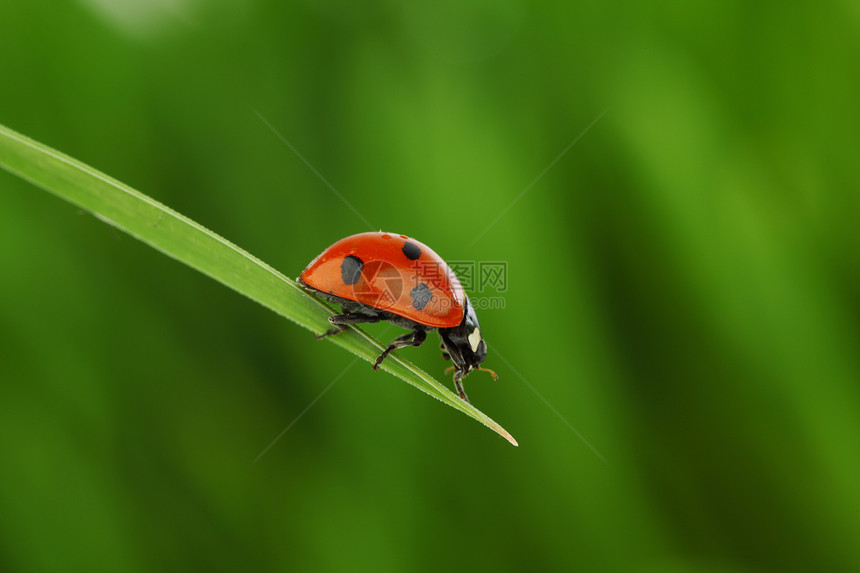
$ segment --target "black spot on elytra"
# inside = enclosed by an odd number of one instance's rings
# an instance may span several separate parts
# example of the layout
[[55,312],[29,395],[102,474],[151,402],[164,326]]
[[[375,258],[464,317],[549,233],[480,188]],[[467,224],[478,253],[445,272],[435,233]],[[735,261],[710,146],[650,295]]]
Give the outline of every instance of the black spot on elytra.
[[423,310],[426,306],[434,297],[427,285],[422,283],[413,288],[410,292],[410,296],[412,300],[413,307],[418,310]]
[[418,246],[413,243],[406,241],[403,246],[402,250],[406,257],[411,260],[417,260],[421,255],[421,250]]
[[364,263],[360,258],[349,254],[343,261],[341,267],[341,273],[343,282],[348,285],[353,285],[359,281]]

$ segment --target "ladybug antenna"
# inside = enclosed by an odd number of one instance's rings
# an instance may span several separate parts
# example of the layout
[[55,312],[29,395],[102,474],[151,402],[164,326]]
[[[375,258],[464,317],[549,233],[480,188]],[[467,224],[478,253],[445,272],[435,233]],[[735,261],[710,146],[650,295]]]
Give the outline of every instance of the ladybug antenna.
[[492,370],[484,367],[477,366],[476,369],[480,371],[488,372],[492,377],[494,381],[499,379],[497,378],[499,378],[497,374]]

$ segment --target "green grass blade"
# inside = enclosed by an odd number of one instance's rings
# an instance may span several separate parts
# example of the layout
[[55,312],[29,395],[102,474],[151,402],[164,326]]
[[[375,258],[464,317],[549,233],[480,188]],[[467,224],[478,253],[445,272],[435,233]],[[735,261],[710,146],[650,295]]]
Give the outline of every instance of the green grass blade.
[[[292,280],[228,241],[162,204],[118,181],[76,160],[0,125],[0,166],[42,188],[76,205],[160,251],[194,268],[281,315],[314,332],[322,332],[329,328],[328,318],[333,312],[323,302],[305,292]],[[475,419],[517,446],[515,439],[498,424],[473,406],[464,402],[445,386],[411,363],[391,354],[382,365],[382,369]],[[350,327],[347,331],[327,339],[371,363],[385,347],[361,329]]]

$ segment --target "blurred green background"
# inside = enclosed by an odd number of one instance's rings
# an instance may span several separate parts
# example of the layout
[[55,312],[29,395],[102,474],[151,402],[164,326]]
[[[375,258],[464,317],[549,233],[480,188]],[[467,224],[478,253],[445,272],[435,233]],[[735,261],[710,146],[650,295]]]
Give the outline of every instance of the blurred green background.
[[[465,383],[473,402],[517,436],[519,448],[389,375],[376,373],[353,356],[4,171],[0,173],[0,565],[4,571],[442,571],[860,571],[860,169],[860,6],[849,1],[801,5],[776,2],[426,2],[103,0],[0,3],[0,122],[99,168],[204,224],[293,277],[330,242],[368,228],[258,117],[270,122],[375,228],[414,235],[449,260],[506,261],[509,281],[504,307],[479,313],[498,382],[477,373]],[[427,346],[402,353],[445,381],[434,335]],[[605,115],[472,246],[474,240],[603,111]],[[327,388],[325,393],[257,463],[253,459]],[[387,340],[398,330],[373,324],[367,330]]]

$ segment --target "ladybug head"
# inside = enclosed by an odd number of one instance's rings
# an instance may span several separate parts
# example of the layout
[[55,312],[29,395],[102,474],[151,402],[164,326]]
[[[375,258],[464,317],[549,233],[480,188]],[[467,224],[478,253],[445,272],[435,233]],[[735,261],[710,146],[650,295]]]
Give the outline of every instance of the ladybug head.
[[439,332],[445,352],[451,357],[455,371],[454,378],[457,382],[474,369],[489,371],[494,378],[498,378],[491,370],[479,367],[487,355],[486,342],[482,339],[478,320],[470,300],[466,296],[464,317],[460,325],[452,328],[440,328]]

